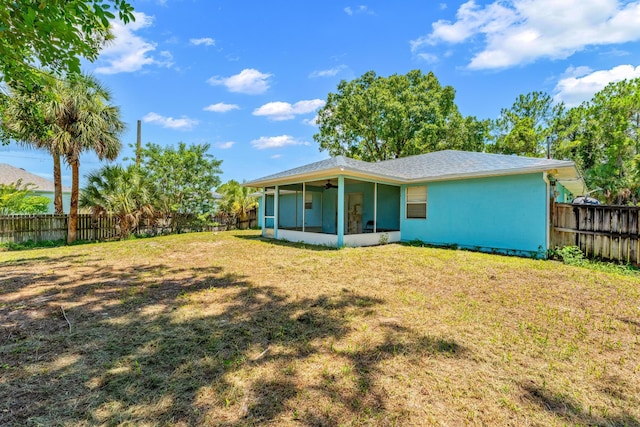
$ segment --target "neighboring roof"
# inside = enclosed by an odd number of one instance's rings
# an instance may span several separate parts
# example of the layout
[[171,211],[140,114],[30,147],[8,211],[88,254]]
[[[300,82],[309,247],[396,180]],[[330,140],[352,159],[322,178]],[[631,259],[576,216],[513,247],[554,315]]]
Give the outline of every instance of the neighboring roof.
[[406,183],[457,179],[541,172],[551,172],[558,181],[574,194],[582,194],[585,190],[584,183],[572,161],[524,157],[519,156],[450,150],[446,150],[424,154],[377,162],[367,162],[339,156],[313,163],[247,182],[246,185],[255,187],[273,185],[300,179],[312,179],[324,176],[342,174],[350,174],[358,177],[385,180],[396,183]]
[[[0,163],[0,184],[14,184],[21,180],[22,184],[31,184],[34,186],[34,190],[49,192],[54,192],[54,182],[34,174],[8,164]],[[69,192],[72,190],[68,187],[64,186],[62,188],[62,192]]]

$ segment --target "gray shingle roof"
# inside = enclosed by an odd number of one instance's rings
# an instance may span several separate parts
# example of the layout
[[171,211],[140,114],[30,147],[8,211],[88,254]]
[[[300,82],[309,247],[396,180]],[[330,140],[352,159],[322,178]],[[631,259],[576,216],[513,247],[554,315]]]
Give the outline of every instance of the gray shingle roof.
[[[290,177],[294,177],[300,175],[305,175],[317,172],[328,171],[338,169],[390,177],[396,177],[396,172],[376,163],[372,163],[346,157],[342,156],[338,156],[298,167],[274,174],[266,176],[254,181],[268,181],[284,179]],[[247,185],[252,184],[249,181]]]
[[542,171],[562,167],[571,167],[575,164],[570,161],[564,161],[540,158],[532,158],[519,156],[450,150],[445,150],[425,154],[383,161],[375,164],[394,170],[398,175],[404,176],[410,180],[419,180],[440,179],[452,176],[467,176],[506,173],[510,171],[521,171],[529,169]]
[[[320,173],[324,171],[328,173],[338,170],[345,173],[354,172],[359,174],[382,179],[386,178],[401,182],[433,181],[447,179],[476,177],[481,176],[506,175],[520,173],[549,171],[555,169],[563,169],[563,174],[569,180],[573,180],[583,185],[573,162],[567,161],[496,154],[450,150],[446,150],[424,154],[377,162],[366,162],[342,156],[334,157],[257,179],[246,183],[251,186],[260,186],[264,183],[272,184],[279,181],[289,181],[298,177],[303,177]],[[577,189],[577,185],[572,185],[573,189]]]
[[[0,163],[0,184],[13,184],[22,179],[22,184],[34,184],[34,190],[54,192],[54,182],[44,178],[8,164]],[[62,191],[65,192],[70,192],[71,190],[69,187],[63,186]]]

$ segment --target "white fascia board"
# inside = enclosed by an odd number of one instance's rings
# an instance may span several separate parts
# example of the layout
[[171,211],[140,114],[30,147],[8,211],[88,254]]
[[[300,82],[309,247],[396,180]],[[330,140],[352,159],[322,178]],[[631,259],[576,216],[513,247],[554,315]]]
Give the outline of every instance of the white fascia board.
[[465,173],[451,174],[429,177],[414,178],[404,181],[408,183],[435,182],[440,181],[463,180],[462,179],[504,176],[547,172],[561,168],[563,168],[562,166],[550,167],[546,167],[534,166],[536,167],[531,167],[507,169],[488,171],[471,172]]
[[278,185],[283,185],[296,184],[304,182],[334,178],[340,175],[352,177],[367,180],[386,182],[400,184],[407,182],[403,178],[391,176],[384,174],[377,174],[358,170],[346,167],[334,167],[334,168],[293,175],[280,178],[268,179],[263,180],[259,179],[245,183],[242,185],[253,187],[264,187]]

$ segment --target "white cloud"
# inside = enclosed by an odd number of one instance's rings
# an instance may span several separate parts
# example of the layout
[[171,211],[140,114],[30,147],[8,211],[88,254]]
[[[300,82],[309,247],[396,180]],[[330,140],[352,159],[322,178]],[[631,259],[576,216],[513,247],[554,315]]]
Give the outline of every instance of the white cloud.
[[229,149],[236,143],[233,141],[229,141],[225,142],[219,142],[214,144],[215,147],[221,149]]
[[540,58],[563,59],[590,46],[616,44],[640,40],[640,1],[596,0],[502,0],[481,6],[470,0],[460,6],[457,12],[455,22],[440,20],[432,24],[432,33],[410,42],[412,51],[416,53],[440,43],[454,44],[480,40],[484,45],[467,66],[472,69],[502,68],[533,62]]
[[438,62],[439,58],[435,55],[430,53],[419,53],[417,56],[426,62],[430,63],[434,63]]
[[365,14],[372,15],[376,14],[365,5],[360,5],[353,8],[351,7],[346,7],[343,9],[346,14],[350,16],[352,16],[355,14]]
[[343,70],[347,68],[346,65],[343,64],[336,67],[330,69],[324,70],[317,70],[312,72],[309,76],[310,78],[327,77],[331,77],[335,76]]
[[94,73],[101,74],[114,74],[126,72],[135,72],[147,65],[154,65],[164,67],[170,67],[174,64],[170,53],[166,51],[161,52],[161,59],[154,58],[152,54],[156,49],[156,43],[150,42],[135,33],[137,31],[149,27],[153,24],[153,17],[140,12],[134,12],[135,20],[125,25],[121,21],[117,20],[112,21],[112,32],[115,38],[111,41],[102,49],[98,62],[105,64],[96,68]]
[[569,68],[565,73],[565,77],[560,80],[554,89],[554,99],[558,102],[563,101],[567,106],[572,107],[576,106],[585,101],[589,101],[593,95],[603,89],[609,83],[621,81],[625,79],[632,79],[640,77],[640,66],[626,65],[620,65],[608,70],[603,70],[593,71],[587,67]]
[[303,100],[292,104],[285,102],[269,102],[254,110],[252,114],[256,116],[266,116],[269,120],[280,121],[293,119],[297,115],[307,114],[315,111],[324,105],[325,101],[318,99],[314,99],[312,100]]
[[275,154],[269,157],[272,159],[277,159],[282,157],[282,154]]
[[224,113],[229,111],[238,109],[241,108],[237,105],[235,104],[228,104],[221,102],[218,103],[209,105],[202,110],[207,111],[220,113]]
[[197,120],[186,117],[177,118],[169,117],[162,116],[154,112],[151,112],[144,116],[142,120],[146,123],[151,123],[158,124],[165,128],[180,130],[189,130],[199,123]]
[[309,145],[309,143],[304,141],[299,140],[289,135],[280,135],[282,136],[266,137],[261,137],[255,140],[251,140],[251,145],[255,148],[260,150],[274,148],[281,148],[286,146],[295,145]]
[[208,46],[215,46],[215,40],[211,38],[207,37],[205,38],[192,38],[190,39],[190,43],[197,46],[201,45]]
[[163,60],[156,60],[155,59],[154,64],[165,67],[170,68],[174,63],[173,59],[173,55],[168,51],[161,51],[159,54],[162,59]]
[[320,117],[317,115],[310,119],[303,119],[302,123],[306,125],[313,126],[317,126],[318,118]]
[[271,74],[262,73],[255,69],[244,69],[238,74],[228,77],[224,77],[214,76],[207,80],[208,83],[212,85],[223,85],[231,92],[250,94],[261,94],[267,91],[270,88],[269,81]]

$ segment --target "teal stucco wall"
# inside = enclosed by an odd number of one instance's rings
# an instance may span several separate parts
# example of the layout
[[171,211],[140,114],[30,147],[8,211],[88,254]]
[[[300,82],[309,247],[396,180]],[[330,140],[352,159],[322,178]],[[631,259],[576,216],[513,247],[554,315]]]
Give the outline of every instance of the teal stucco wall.
[[547,188],[542,173],[434,182],[421,185],[427,185],[427,219],[407,219],[405,211],[406,185],[401,188],[401,241],[419,240],[427,244],[440,245],[454,245],[470,249],[528,256],[545,257],[547,248]]

